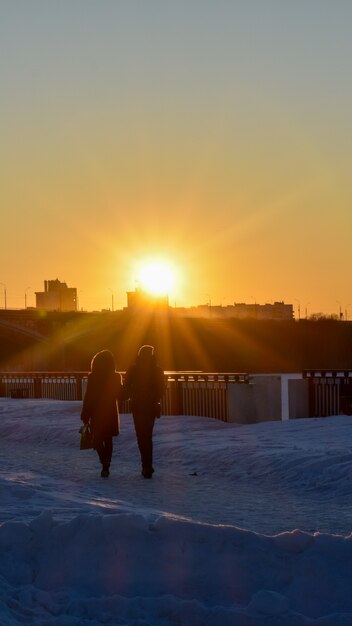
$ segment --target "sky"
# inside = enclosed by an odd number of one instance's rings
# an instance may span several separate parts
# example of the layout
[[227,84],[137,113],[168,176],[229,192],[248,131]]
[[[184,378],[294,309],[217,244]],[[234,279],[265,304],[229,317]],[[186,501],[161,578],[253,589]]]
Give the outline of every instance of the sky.
[[0,78],[1,82],[0,143],[0,307],[4,305],[5,287],[8,307],[35,306],[35,291],[43,291],[44,280],[58,279],[77,289],[80,307],[87,310],[109,308],[113,294],[116,309],[126,305],[126,291],[136,288],[136,264],[162,257],[176,268],[178,279],[169,301],[180,306],[284,301],[309,312],[339,313],[340,308],[352,317],[352,297],[347,273],[352,261],[351,233],[352,85],[350,64],[352,7],[350,0],[298,0],[289,3],[278,0],[117,0],[0,0]]
[[109,479],[102,479],[95,450],[79,451],[80,402],[47,400],[15,400],[0,398],[0,619],[2,626],[19,626],[25,623],[41,626],[180,626],[335,626],[352,625],[351,571],[352,545],[350,415],[235,425],[204,417],[162,416],[154,428],[154,479],[146,480],[140,475],[139,456],[131,415],[121,414],[121,433],[115,441]]

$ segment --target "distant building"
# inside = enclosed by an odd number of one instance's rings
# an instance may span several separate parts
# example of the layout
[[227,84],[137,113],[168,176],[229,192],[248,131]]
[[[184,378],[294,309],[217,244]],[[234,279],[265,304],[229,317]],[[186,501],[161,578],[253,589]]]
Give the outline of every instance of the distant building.
[[131,313],[156,311],[159,312],[167,312],[173,316],[180,317],[203,318],[223,318],[270,320],[294,320],[294,308],[292,304],[287,304],[282,301],[276,301],[273,303],[260,304],[254,303],[236,303],[227,306],[206,304],[188,307],[170,307],[168,296],[166,295],[159,296],[151,294],[138,287],[133,291],[127,292],[127,310]]
[[162,310],[167,310],[169,307],[168,295],[152,295],[139,288],[138,287],[135,291],[127,292],[127,307],[129,311],[135,312],[139,311]]
[[234,303],[234,305],[229,305],[225,306],[205,304],[187,308],[185,307],[177,307],[172,310],[173,314],[183,317],[229,318],[244,319],[273,320],[290,320],[294,319],[294,312],[293,305],[279,301],[272,304],[268,303],[263,305],[255,303],[251,304],[243,303]]
[[44,280],[44,292],[35,292],[36,298],[36,309],[48,311],[53,311],[68,312],[77,311],[77,289],[67,287],[67,284],[56,279],[54,280]]
[[275,302],[262,305],[254,303],[255,304],[235,303],[234,305],[235,317],[242,318],[249,317],[264,320],[264,319],[287,320],[294,318],[294,310],[292,304],[286,304],[282,301],[277,301]]

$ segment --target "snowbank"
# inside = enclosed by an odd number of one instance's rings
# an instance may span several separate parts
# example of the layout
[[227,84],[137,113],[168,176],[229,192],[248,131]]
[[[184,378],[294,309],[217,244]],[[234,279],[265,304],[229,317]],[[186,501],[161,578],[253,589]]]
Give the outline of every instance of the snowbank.
[[[336,534],[335,527],[344,525],[339,517],[350,496],[351,460],[348,437],[352,423],[350,417],[263,424],[240,427],[202,418],[163,418],[157,423],[155,435],[156,473],[152,482],[141,479],[132,423],[128,416],[122,416],[122,435],[115,451],[115,463],[109,480],[100,479],[94,451],[78,451],[79,404],[49,401],[0,400],[0,481],[2,522],[0,526],[0,623],[5,626],[25,624],[68,626],[108,624],[123,626],[292,626],[301,625],[352,626],[352,598],[350,591],[352,539],[346,520],[343,534]],[[279,532],[287,502],[313,533],[288,526],[286,532]],[[323,524],[330,525],[329,532],[316,532],[318,505],[328,510]],[[236,523],[239,515],[243,519],[242,528]],[[276,506],[284,494],[283,507]],[[241,500],[236,497],[245,490]]]

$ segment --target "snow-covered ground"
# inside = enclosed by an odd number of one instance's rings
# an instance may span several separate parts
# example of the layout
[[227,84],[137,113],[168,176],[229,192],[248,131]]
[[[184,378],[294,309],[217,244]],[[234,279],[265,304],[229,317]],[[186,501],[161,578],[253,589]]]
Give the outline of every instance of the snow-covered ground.
[[0,626],[31,624],[42,626],[95,626],[103,624],[122,626],[288,626],[295,625],[352,626],[352,451],[352,418],[344,416],[239,426],[199,417],[163,417],[156,423],[154,439],[155,471],[153,480],[142,479],[131,416],[121,415],[121,436],[116,440],[110,479],[102,479],[95,451],[79,451],[80,402],[1,399],[0,404]]

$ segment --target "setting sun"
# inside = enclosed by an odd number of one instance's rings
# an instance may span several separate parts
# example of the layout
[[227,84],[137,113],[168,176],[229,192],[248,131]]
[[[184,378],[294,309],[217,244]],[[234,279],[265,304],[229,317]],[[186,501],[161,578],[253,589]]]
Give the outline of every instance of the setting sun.
[[141,263],[137,271],[137,279],[142,289],[154,295],[160,295],[169,294],[174,289],[176,281],[176,273],[172,265],[165,261],[161,260],[152,260]]

